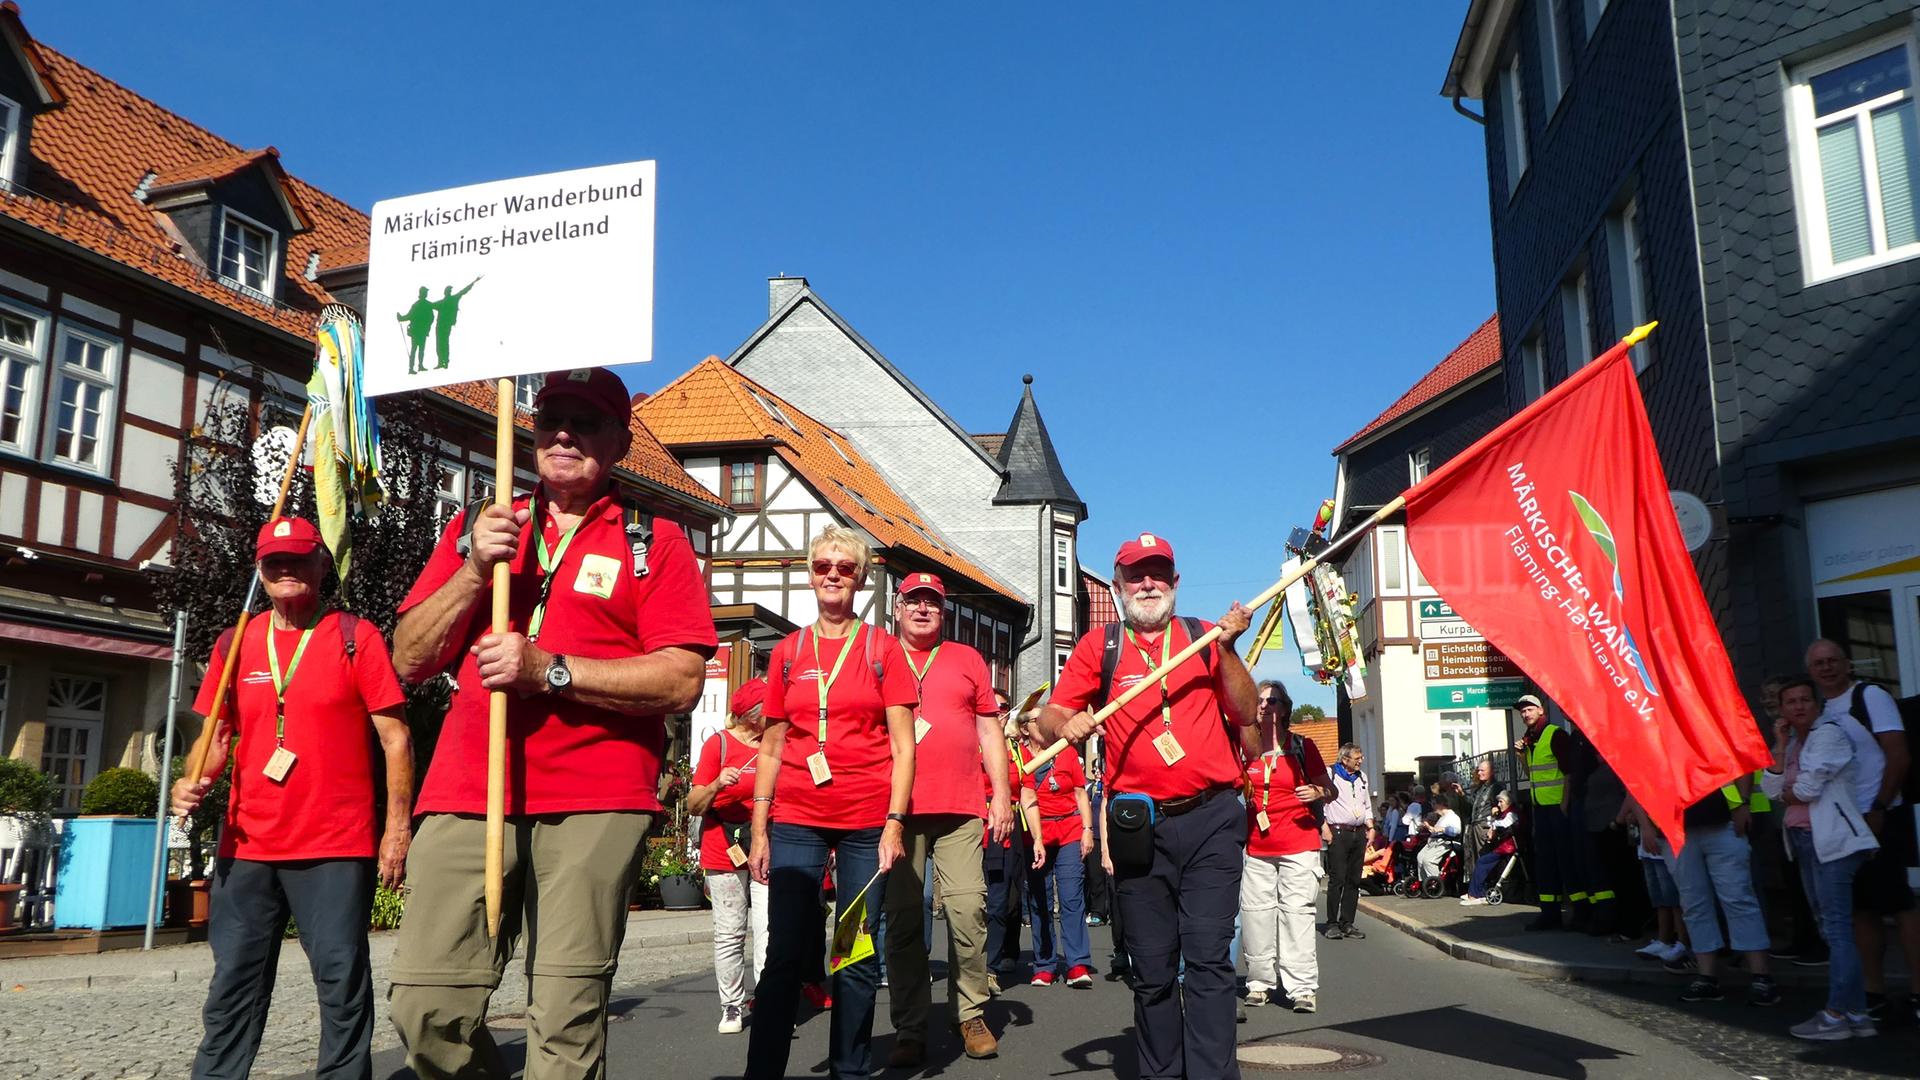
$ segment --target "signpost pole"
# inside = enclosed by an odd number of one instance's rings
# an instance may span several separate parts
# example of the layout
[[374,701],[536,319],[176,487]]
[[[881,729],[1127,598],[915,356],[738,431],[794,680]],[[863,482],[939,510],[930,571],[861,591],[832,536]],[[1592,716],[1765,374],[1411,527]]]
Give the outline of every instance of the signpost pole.
[[[498,939],[502,915],[504,846],[505,779],[507,744],[507,691],[495,689],[490,696],[485,867],[485,907],[489,938]],[[496,380],[495,506],[510,509],[513,495],[513,469],[512,465],[515,382],[510,376]],[[491,631],[497,635],[509,631],[510,564],[503,560],[493,565]]]

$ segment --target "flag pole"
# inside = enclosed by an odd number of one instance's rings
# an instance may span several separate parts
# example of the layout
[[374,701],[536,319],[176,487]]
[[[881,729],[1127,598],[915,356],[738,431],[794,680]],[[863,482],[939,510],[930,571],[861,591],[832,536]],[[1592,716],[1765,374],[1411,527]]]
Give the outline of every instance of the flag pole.
[[[502,916],[506,758],[508,697],[506,691],[498,688],[490,694],[489,709],[486,837],[484,897],[489,940],[498,939]],[[510,377],[496,380],[495,506],[511,510],[513,491],[513,452],[515,381]],[[491,629],[496,635],[508,632],[510,615],[510,565],[504,559],[493,566]]]
[[[252,615],[252,606],[259,592],[258,572],[250,572],[248,591],[223,660],[213,702],[189,755],[183,778],[204,779],[205,762],[236,670],[239,647]],[[310,399],[299,423],[293,447],[283,474],[269,520],[277,519],[282,515],[295,471],[304,453],[305,441],[313,413],[313,406]]]
[[[1385,504],[1366,519],[1332,542],[1319,554],[1305,560],[1252,600],[1248,606],[1256,610],[1273,600],[1327,557],[1404,507],[1406,500],[1404,493]],[[1142,679],[1092,715],[1095,723],[1099,725],[1149,687],[1159,685],[1154,679]],[[1217,624],[1159,666],[1170,670],[1199,652],[1221,635],[1221,628]],[[1021,770],[1028,775],[1066,749],[1070,743],[1063,737],[1032,758]]]

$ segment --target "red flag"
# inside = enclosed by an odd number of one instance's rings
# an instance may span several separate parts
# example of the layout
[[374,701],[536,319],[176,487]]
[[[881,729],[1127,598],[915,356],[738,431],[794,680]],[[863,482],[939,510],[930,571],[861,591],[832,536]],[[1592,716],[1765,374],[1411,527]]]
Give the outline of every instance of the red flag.
[[1454,610],[1525,671],[1569,713],[1676,848],[1683,842],[1682,811],[1729,781],[1768,764],[1771,756],[1741,693],[1679,530],[1629,354],[1636,332],[1405,493],[1409,540],[1423,573]]

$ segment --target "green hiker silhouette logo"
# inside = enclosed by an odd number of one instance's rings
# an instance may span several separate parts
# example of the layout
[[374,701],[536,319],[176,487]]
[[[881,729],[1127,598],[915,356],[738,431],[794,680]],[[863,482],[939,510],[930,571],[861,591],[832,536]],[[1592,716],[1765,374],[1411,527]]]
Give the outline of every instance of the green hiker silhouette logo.
[[[478,277],[456,292],[450,285],[443,287],[443,296],[438,300],[431,300],[429,286],[420,286],[415,302],[406,310],[395,316],[409,342],[409,374],[420,374],[432,370],[443,370],[449,366],[450,358],[451,333],[458,319],[461,301],[482,278]],[[425,354],[427,338],[432,332],[437,363],[429,367]]]

